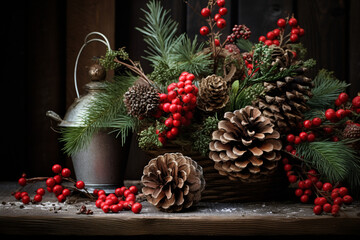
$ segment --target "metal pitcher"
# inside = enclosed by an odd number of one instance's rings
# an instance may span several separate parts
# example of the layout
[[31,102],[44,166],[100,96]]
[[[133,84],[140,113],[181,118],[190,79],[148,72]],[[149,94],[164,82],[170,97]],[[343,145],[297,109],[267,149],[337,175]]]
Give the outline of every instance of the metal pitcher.
[[[93,135],[89,145],[71,156],[75,173],[77,180],[83,180],[88,190],[102,189],[108,192],[113,192],[117,187],[125,185],[123,184],[129,150],[129,141],[126,141],[125,146],[122,146],[120,140],[112,134],[109,134],[107,129],[102,129]],[[74,74],[74,83],[77,97],[66,113],[63,119],[53,111],[48,111],[45,115],[59,122],[58,127],[82,127],[82,117],[87,114],[89,103],[95,98],[95,94],[104,90],[104,85],[103,81],[106,75],[99,71],[100,68],[90,67],[89,73],[91,81],[84,86],[87,92],[84,96],[79,96],[77,85],[76,74],[77,65],[79,57],[84,47],[90,42],[97,41],[104,43],[110,48],[110,46],[105,36],[97,32],[92,32],[86,36],[84,44],[80,50],[76,60]],[[102,36],[105,40],[99,39],[87,39],[94,34]]]

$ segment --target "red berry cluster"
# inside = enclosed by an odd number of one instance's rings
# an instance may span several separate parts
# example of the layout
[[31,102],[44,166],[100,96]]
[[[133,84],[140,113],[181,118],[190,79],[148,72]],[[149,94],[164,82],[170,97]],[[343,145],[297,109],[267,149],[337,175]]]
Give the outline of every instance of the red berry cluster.
[[249,28],[245,25],[241,25],[243,24],[239,25],[234,25],[233,29],[231,34],[227,36],[227,40],[231,43],[232,43],[237,39],[238,39],[242,38],[246,40],[246,39],[250,38],[251,32]]
[[[225,0],[217,0],[216,4],[217,4],[219,8],[218,13],[215,14],[213,18],[211,18],[211,11],[213,10],[213,6],[209,6],[202,9],[201,11],[201,15],[206,18],[208,18],[209,24],[211,24],[211,30],[213,24],[217,26],[219,29],[223,29],[226,25],[226,20],[222,18],[223,16],[227,14],[227,8],[223,7],[225,6]],[[200,34],[204,36],[208,35],[210,31],[208,26],[202,26],[200,29]]]
[[164,123],[167,129],[161,132],[158,130],[157,132],[159,141],[163,144],[165,144],[167,139],[174,139],[179,133],[179,128],[182,126],[189,126],[193,117],[196,106],[198,90],[198,88],[192,83],[195,78],[194,74],[186,72],[183,72],[179,77],[179,81],[176,83],[171,83],[167,88],[167,94],[163,93],[160,94],[160,103],[159,108],[163,111],[161,114],[165,113],[166,119]]
[[136,201],[136,195],[138,191],[137,186],[131,186],[128,188],[124,186],[116,189],[115,193],[111,193],[107,195],[104,190],[94,190],[93,194],[98,197],[95,203],[96,207],[101,208],[105,214],[110,212],[117,213],[124,210],[129,210],[131,209],[133,213],[140,213],[142,208],[142,204]]
[[[289,144],[285,148],[286,150],[294,155],[296,154],[293,144],[297,145],[303,142],[312,142],[316,140],[316,136],[326,134],[324,135],[328,137],[335,142],[339,141],[339,137],[333,134],[336,131],[332,130],[337,126],[326,124],[327,119],[332,123],[336,123],[345,118],[357,114],[357,111],[360,111],[360,96],[354,97],[351,104],[348,100],[349,100],[348,95],[344,92],[339,94],[339,95],[335,102],[336,109],[331,108],[327,109],[324,114],[325,118],[317,117],[311,119],[304,120],[301,127],[302,128],[301,132],[297,135],[289,133],[286,138]],[[358,124],[348,120],[347,124]],[[340,126],[341,129],[344,126]]]
[[353,199],[348,193],[348,189],[345,187],[333,188],[332,184],[328,182],[322,183],[319,179],[319,175],[316,170],[310,169],[309,171],[300,173],[295,169],[296,165],[290,163],[288,158],[283,158],[282,161],[284,165],[284,169],[288,177],[288,181],[295,186],[295,196],[299,197],[302,203],[308,203],[313,195],[315,195],[314,203],[315,205],[313,210],[315,214],[319,215],[323,212],[331,213],[335,216],[338,214],[340,207],[343,203],[348,204],[352,203]]
[[297,19],[293,17],[289,18],[291,19],[284,19],[282,18],[278,19],[277,24],[278,28],[273,29],[275,30],[270,31],[265,35],[267,36],[260,36],[259,38],[259,42],[263,42],[267,45],[269,46],[274,44],[275,45],[280,46],[284,40],[284,34],[285,28],[288,24],[291,28],[291,32],[290,32],[288,41],[292,42],[293,43],[298,42],[300,37],[304,35],[305,33],[304,29],[299,26],[298,23]]
[[[68,168],[62,168],[60,164],[56,164],[52,166],[52,171],[56,174],[52,177],[46,178],[38,178],[26,179],[26,175],[24,173],[18,181],[19,185],[23,187],[28,183],[33,182],[45,180],[48,192],[53,192],[56,196],[59,202],[64,202],[67,196],[71,194],[70,190],[61,185],[62,181],[65,180],[75,183],[75,186],[78,190],[86,188],[84,182],[80,180],[76,182],[70,178],[71,172]],[[28,204],[31,200],[27,192],[23,192],[17,191],[14,195],[17,200],[21,199],[24,204]],[[42,197],[45,193],[44,188],[38,188],[32,202],[42,202]]]

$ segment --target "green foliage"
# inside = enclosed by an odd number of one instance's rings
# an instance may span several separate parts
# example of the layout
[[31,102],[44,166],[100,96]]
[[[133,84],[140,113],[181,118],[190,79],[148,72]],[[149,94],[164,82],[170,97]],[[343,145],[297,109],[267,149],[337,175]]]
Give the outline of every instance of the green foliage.
[[304,159],[306,163],[312,167],[316,168],[319,172],[325,179],[323,180],[329,181],[335,183],[340,182],[344,182],[348,183],[351,188],[360,188],[360,157],[354,149],[350,146],[348,141],[344,140],[336,142],[323,140],[323,141],[306,143],[302,143],[297,146],[297,153]]
[[154,69],[154,70],[149,77],[158,84],[165,86],[175,81],[182,71],[187,71],[197,75],[205,75],[210,73],[210,67],[213,62],[209,57],[209,55],[199,54],[205,44],[199,44],[196,36],[193,41],[185,34],[176,37],[176,35],[178,24],[169,16],[169,10],[164,10],[159,1],[153,0],[147,4],[148,10],[141,9],[145,14],[145,19],[141,19],[145,22],[144,28],[135,28],[138,30],[144,35],[144,41],[147,43],[148,47],[145,53],[148,54],[144,58],[150,61]]
[[128,115],[123,102],[123,95],[131,85],[132,86],[136,78],[131,76],[116,76],[114,82],[105,82],[105,91],[101,92],[95,94],[94,98],[87,107],[86,113],[83,117],[82,127],[63,128],[61,141],[64,142],[64,152],[70,155],[82,149],[88,145],[93,135],[101,129],[107,129],[111,132],[111,129],[116,128],[114,131],[121,135],[122,139],[122,144],[124,144],[128,133],[136,128],[138,124],[138,120]]
[[290,49],[291,49],[297,53],[297,58],[299,59],[303,59],[301,60],[305,59],[307,53],[307,49],[304,47],[302,43],[293,44],[295,43],[288,45]]
[[144,35],[144,40],[148,46],[148,50],[144,51],[149,55],[144,58],[150,61],[155,65],[161,60],[167,62],[171,57],[171,52],[173,47],[177,41],[175,37],[177,31],[178,23],[172,19],[169,15],[170,10],[165,10],[161,5],[160,1],[151,0],[147,5],[149,11],[141,9],[145,15],[145,19],[142,19],[146,25],[142,28],[135,27],[140,32]]
[[251,52],[254,46],[254,45],[250,40],[246,40],[242,38],[238,39],[237,38],[236,45],[239,49],[244,51],[247,52]]
[[120,64],[114,61],[114,59],[118,57],[119,58],[123,60],[128,60],[129,58],[129,56],[124,47],[117,50],[107,49],[105,56],[103,56],[99,59],[99,63],[107,70],[113,70],[121,66]]
[[[258,97],[264,94],[264,87],[262,83],[257,83],[251,86],[244,88],[239,92],[239,80],[237,80],[233,82],[232,87],[230,99],[230,103],[229,108],[230,106],[230,111],[234,111],[235,110],[240,109],[248,105],[251,105],[254,100]],[[236,95],[235,97],[235,93],[239,93]]]
[[158,148],[162,147],[162,143],[158,140],[158,134],[156,134],[156,130],[160,131],[158,132],[162,132],[166,129],[165,125],[160,123],[161,122],[156,121],[156,125],[151,125],[140,132],[138,136],[139,136],[138,141],[139,147],[144,150],[146,150]]
[[308,100],[307,104],[311,108],[310,112],[306,113],[305,116],[314,116],[313,112],[322,112],[326,109],[333,105],[335,101],[340,93],[345,91],[348,86],[351,85],[339,80],[334,77],[333,72],[330,72],[322,68],[318,73],[313,82],[315,87],[312,89],[313,97]]
[[209,152],[209,144],[211,141],[211,136],[212,132],[216,130],[219,120],[216,115],[214,116],[210,116],[205,119],[200,128],[191,135],[191,139],[193,139],[193,149],[198,152],[202,154],[203,156],[207,156]]
[[197,76],[202,75],[209,75],[212,70],[210,67],[213,63],[210,57],[211,53],[207,54],[198,54],[204,48],[204,43],[198,44],[197,37],[196,35],[193,41],[186,35],[184,34],[179,37],[180,39],[173,49],[173,61],[177,62],[180,72],[185,71],[192,73]]

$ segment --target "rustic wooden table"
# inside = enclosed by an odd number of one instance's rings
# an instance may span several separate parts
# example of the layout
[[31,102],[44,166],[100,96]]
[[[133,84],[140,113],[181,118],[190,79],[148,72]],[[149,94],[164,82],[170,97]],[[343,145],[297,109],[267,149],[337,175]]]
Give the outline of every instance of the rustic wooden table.
[[[189,211],[181,213],[166,213],[159,211],[144,200],[141,214],[135,214],[130,211],[124,211],[117,213],[103,213],[101,209],[96,208],[95,203],[88,199],[70,198],[71,203],[59,203],[53,194],[46,193],[42,202],[24,205],[21,201],[17,200],[10,194],[18,188],[17,182],[0,182],[0,235],[4,236],[25,235],[54,235],[95,236],[131,236],[135,237],[154,236],[182,236],[187,237],[198,236],[277,236],[334,235],[346,235],[347,239],[360,236],[360,203],[356,202],[344,208],[339,217],[334,217],[330,215],[315,216],[312,211],[313,204],[303,204],[291,202],[224,203],[218,203],[202,202]],[[79,210],[83,205],[94,212],[90,215],[79,214]],[[25,189],[32,196],[37,187],[35,183],[31,188]]]

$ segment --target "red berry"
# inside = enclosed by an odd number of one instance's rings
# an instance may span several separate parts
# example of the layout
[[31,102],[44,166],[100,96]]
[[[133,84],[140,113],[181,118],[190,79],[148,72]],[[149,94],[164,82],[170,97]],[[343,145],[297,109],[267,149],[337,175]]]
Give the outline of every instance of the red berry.
[[353,107],[358,108],[360,107],[360,96],[357,96],[352,99],[352,103]]
[[95,206],[98,208],[100,208],[102,203],[103,203],[103,201],[98,199],[97,201],[96,199]]
[[303,203],[307,203],[309,199],[309,196],[307,195],[303,195],[300,197],[300,201]]
[[116,204],[110,206],[110,210],[114,213],[118,213],[120,211],[120,207]]
[[339,197],[339,193],[334,191],[331,193],[331,197],[333,200]]
[[223,7],[222,6],[219,10],[219,14],[223,16],[227,14],[227,8]]
[[299,29],[297,28],[292,28],[291,33],[291,34],[295,34],[298,35],[299,33]]
[[291,183],[295,183],[297,180],[297,176],[293,175],[290,175],[288,178],[289,182]]
[[280,30],[276,28],[276,29],[273,30],[273,32],[275,36],[279,36],[280,34]]
[[301,132],[299,135],[300,139],[303,141],[307,141],[308,135],[306,132]]
[[172,128],[173,123],[173,119],[171,118],[167,118],[169,119],[166,119],[164,123],[165,125],[166,126],[170,128],[171,126]]
[[81,189],[83,189],[85,187],[85,183],[84,182],[80,180],[81,181],[77,181],[76,184],[76,188]]
[[225,0],[217,0],[217,4],[219,7],[223,7],[225,4]]
[[204,36],[208,34],[209,32],[209,28],[206,26],[204,26],[200,28],[200,34]]
[[288,134],[287,137],[287,141],[291,143],[293,143],[295,139],[295,138],[294,134]]
[[332,208],[331,204],[327,203],[323,205],[323,211],[329,213],[330,213]]
[[349,97],[347,93],[343,92],[344,93],[340,93],[338,97],[338,98],[342,103],[346,103],[347,102]]
[[338,107],[342,105],[342,101],[341,103],[340,99],[336,99],[335,101],[335,105],[338,106]]
[[320,126],[322,122],[322,120],[320,118],[316,117],[312,119],[312,125],[316,126]]
[[30,197],[28,195],[24,195],[21,199],[24,204],[28,204],[30,201]]
[[332,109],[327,109],[325,112],[325,116],[328,120],[332,120],[336,118],[336,114],[334,110]]
[[221,18],[221,14],[217,13],[216,15],[215,13],[214,20],[217,21]]
[[56,164],[52,166],[52,171],[56,174],[60,173],[62,170],[62,169],[61,165],[57,164]]
[[336,136],[332,136],[332,138],[331,138],[333,142],[338,142],[339,140],[340,139]]
[[306,179],[305,181],[304,179],[304,187],[306,188],[310,188],[312,185],[312,181],[310,179]]
[[283,28],[286,26],[286,20],[282,18],[280,18],[279,20],[278,18],[277,25],[278,27]]
[[18,182],[20,186],[25,186],[27,182],[26,179],[27,178],[22,177],[20,178],[19,178]]
[[284,157],[282,160],[282,162],[284,165],[289,163],[289,162],[288,158]]
[[60,202],[64,202],[66,200],[66,196],[65,196],[62,194],[61,194],[57,196],[58,201]]
[[130,186],[129,189],[133,194],[137,194],[138,190],[139,189],[135,186]]
[[50,177],[50,179],[49,177],[46,181],[46,185],[49,187],[51,187],[55,186],[56,183],[54,179]]
[[204,8],[201,10],[201,14],[203,17],[207,17],[210,16],[210,12],[211,13],[209,8]]
[[272,40],[267,40],[263,43],[265,43],[265,45],[269,46],[273,44]]
[[305,195],[311,196],[312,194],[312,193],[311,189],[306,189],[304,192]]
[[339,191],[339,195],[343,197],[344,196],[348,194],[348,189],[345,187],[340,187]]
[[41,202],[42,200],[42,195],[36,194],[34,197],[34,201],[37,202]]
[[20,200],[21,198],[21,192],[16,192],[14,195],[15,199]]
[[332,206],[331,212],[333,216],[336,216],[338,213],[340,209],[340,206],[335,204],[333,205]]
[[322,206],[318,205],[316,205],[315,207],[314,205],[313,211],[316,215],[320,215],[321,214],[323,209],[322,210]]
[[343,119],[346,115],[346,113],[344,109],[340,109],[336,111],[336,117],[339,119]]
[[220,46],[220,42],[219,39],[216,39],[214,40],[215,46]]
[[65,188],[64,190],[63,188],[62,195],[64,195],[66,197],[70,195],[71,193],[71,191],[69,189]]
[[177,93],[174,91],[172,90],[168,92],[168,100],[170,100],[170,101],[176,98],[177,97]]
[[177,136],[179,132],[178,128],[174,127],[173,128],[172,127],[170,131],[173,136]]
[[220,18],[221,19],[218,19],[216,23],[217,27],[221,29],[225,27],[226,25],[226,21],[224,19]]
[[294,150],[293,146],[291,145],[287,145],[285,148],[285,150],[288,152],[292,152],[290,151]]
[[353,198],[349,195],[345,195],[342,199],[345,204],[351,204],[353,202]]
[[297,19],[295,18],[290,18],[288,23],[289,23],[290,26],[295,27],[297,26]]
[[70,169],[66,168],[64,168],[63,170],[62,168],[61,175],[64,177],[70,177],[71,173]]
[[62,195],[63,187],[60,185],[56,185],[53,187],[53,191],[56,196],[60,195],[61,193]]
[[309,133],[307,137],[307,141],[309,142],[313,142],[315,139],[315,134],[311,133]]
[[324,183],[322,188],[323,188],[324,191],[331,191],[332,189],[332,185],[329,183]]
[[327,203],[327,201],[325,197],[319,197],[319,205],[323,206],[323,205]]
[[110,206],[106,204],[105,203],[102,207],[102,209],[104,213],[108,213],[110,210]]
[[305,30],[303,28],[299,28],[299,36],[303,36],[305,34]]
[[301,138],[299,136],[295,136],[294,144],[295,143],[296,144],[300,144],[301,142]]
[[265,42],[266,38],[265,36],[260,36],[259,38],[259,42]]
[[312,121],[308,120],[305,120],[303,123],[304,127],[309,129],[310,128],[312,127]]
[[142,207],[141,203],[134,203],[131,208],[132,212],[136,214],[140,213],[142,209]]
[[269,32],[268,32],[266,36],[268,39],[273,40],[275,38],[275,34],[271,31]]
[[315,186],[319,189],[321,189],[323,185],[324,184],[320,181],[319,181],[315,183]]
[[132,193],[131,193],[126,197],[125,201],[131,202],[129,201],[135,201],[136,199],[135,195]]
[[295,194],[298,198],[299,197],[303,195],[303,190],[298,188],[298,189],[295,190]]
[[292,169],[292,165],[288,164],[287,163],[284,167],[285,172],[286,171],[290,171]]
[[329,134],[332,133],[333,130],[332,127],[324,127],[323,129],[325,133]]
[[280,43],[276,38],[274,41],[273,39],[273,44],[275,44],[277,46],[281,45],[280,44]]
[[338,197],[334,199],[334,204],[336,204],[340,206],[342,205],[343,201],[344,200],[340,197]]
[[293,42],[297,42],[298,40],[298,35],[296,34],[291,34],[290,37],[290,41]]
[[44,195],[45,194],[45,190],[42,188],[38,188],[36,192],[36,194],[40,195]]
[[166,141],[165,137],[159,136],[158,139],[161,144],[165,145]]

